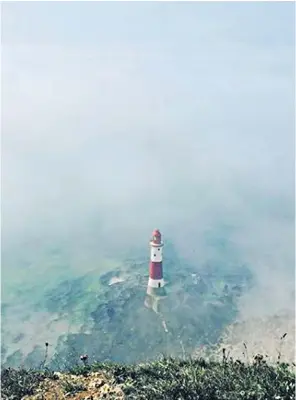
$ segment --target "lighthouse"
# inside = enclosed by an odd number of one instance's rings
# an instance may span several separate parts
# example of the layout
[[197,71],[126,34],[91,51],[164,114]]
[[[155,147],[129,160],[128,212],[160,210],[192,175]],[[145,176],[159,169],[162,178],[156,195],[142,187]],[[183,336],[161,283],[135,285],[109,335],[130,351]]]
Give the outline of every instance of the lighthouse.
[[148,308],[153,307],[153,302],[157,301],[166,296],[164,285],[162,260],[162,256],[163,244],[162,239],[160,231],[157,229],[153,231],[151,240],[150,241],[150,254],[149,273],[149,277],[147,291],[147,297],[145,303]]

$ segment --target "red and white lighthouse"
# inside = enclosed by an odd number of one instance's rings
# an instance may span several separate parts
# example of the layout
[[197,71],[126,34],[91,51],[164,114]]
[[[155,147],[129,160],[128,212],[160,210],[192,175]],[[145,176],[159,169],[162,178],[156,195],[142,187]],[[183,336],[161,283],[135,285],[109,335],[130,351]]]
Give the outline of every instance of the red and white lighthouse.
[[149,273],[149,277],[147,291],[147,295],[154,297],[164,297],[165,295],[163,273],[162,260],[162,256],[163,244],[161,235],[160,231],[157,229],[153,231],[151,240],[150,241],[150,256]]

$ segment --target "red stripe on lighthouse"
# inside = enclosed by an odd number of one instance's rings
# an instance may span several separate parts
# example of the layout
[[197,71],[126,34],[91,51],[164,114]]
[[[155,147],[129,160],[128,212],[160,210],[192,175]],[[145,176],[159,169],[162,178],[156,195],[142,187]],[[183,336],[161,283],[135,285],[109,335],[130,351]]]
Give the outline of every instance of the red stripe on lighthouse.
[[162,263],[163,262],[160,262],[150,261],[149,270],[149,274],[150,278],[155,280],[159,280],[163,278]]

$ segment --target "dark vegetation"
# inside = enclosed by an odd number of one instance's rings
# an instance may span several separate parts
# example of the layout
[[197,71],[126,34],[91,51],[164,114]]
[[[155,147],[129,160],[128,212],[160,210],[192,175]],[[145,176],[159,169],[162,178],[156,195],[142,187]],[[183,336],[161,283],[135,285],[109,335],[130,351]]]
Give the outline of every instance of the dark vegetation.
[[[83,365],[70,369],[68,373],[85,376],[92,372],[103,371],[107,376],[112,384],[121,385],[127,399],[166,400],[208,400],[258,400],[262,399],[289,400],[295,399],[295,371],[288,364],[279,362],[275,365],[270,365],[260,356],[256,356],[252,363],[244,363],[237,360],[227,359],[223,353],[223,360],[219,362],[207,361],[203,359],[189,359],[185,360],[164,357],[156,361],[140,364],[95,363],[89,366],[85,361]],[[1,374],[2,398],[6,400],[17,400],[28,394],[33,394],[40,381],[46,378],[53,379],[59,379],[53,372],[47,371],[4,369]]]
[[5,399],[14,400],[22,399],[23,396],[28,395],[32,395],[38,386],[40,382],[46,378],[56,379],[56,375],[51,371],[47,370],[41,371],[30,369],[16,369],[9,368],[1,370],[1,398]]

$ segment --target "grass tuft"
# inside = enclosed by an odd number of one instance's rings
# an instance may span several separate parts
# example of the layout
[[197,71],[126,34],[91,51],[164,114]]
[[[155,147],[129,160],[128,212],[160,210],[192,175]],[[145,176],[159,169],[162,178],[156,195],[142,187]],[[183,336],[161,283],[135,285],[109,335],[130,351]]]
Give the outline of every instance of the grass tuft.
[[[120,385],[127,399],[150,400],[254,400],[268,399],[281,400],[295,400],[295,371],[291,365],[279,362],[275,365],[269,365],[262,356],[257,355],[253,360],[246,362],[224,357],[221,362],[207,361],[201,358],[197,359],[190,358],[186,360],[168,357],[163,357],[156,361],[131,365],[106,362],[101,362],[75,367],[68,371],[69,374],[87,376],[94,372],[103,372],[112,385]],[[16,400],[27,394],[32,394],[42,379],[46,378],[55,379],[53,372],[47,371],[40,372],[31,370],[17,370],[7,369],[2,371],[2,391],[3,399]],[[76,393],[84,388],[73,387],[64,387],[67,393]]]
[[6,368],[1,371],[1,395],[3,399],[12,400],[18,400],[27,395],[32,395],[40,383],[46,378],[53,379],[57,379],[57,376],[51,371],[47,370],[39,371],[31,369],[18,369]]

